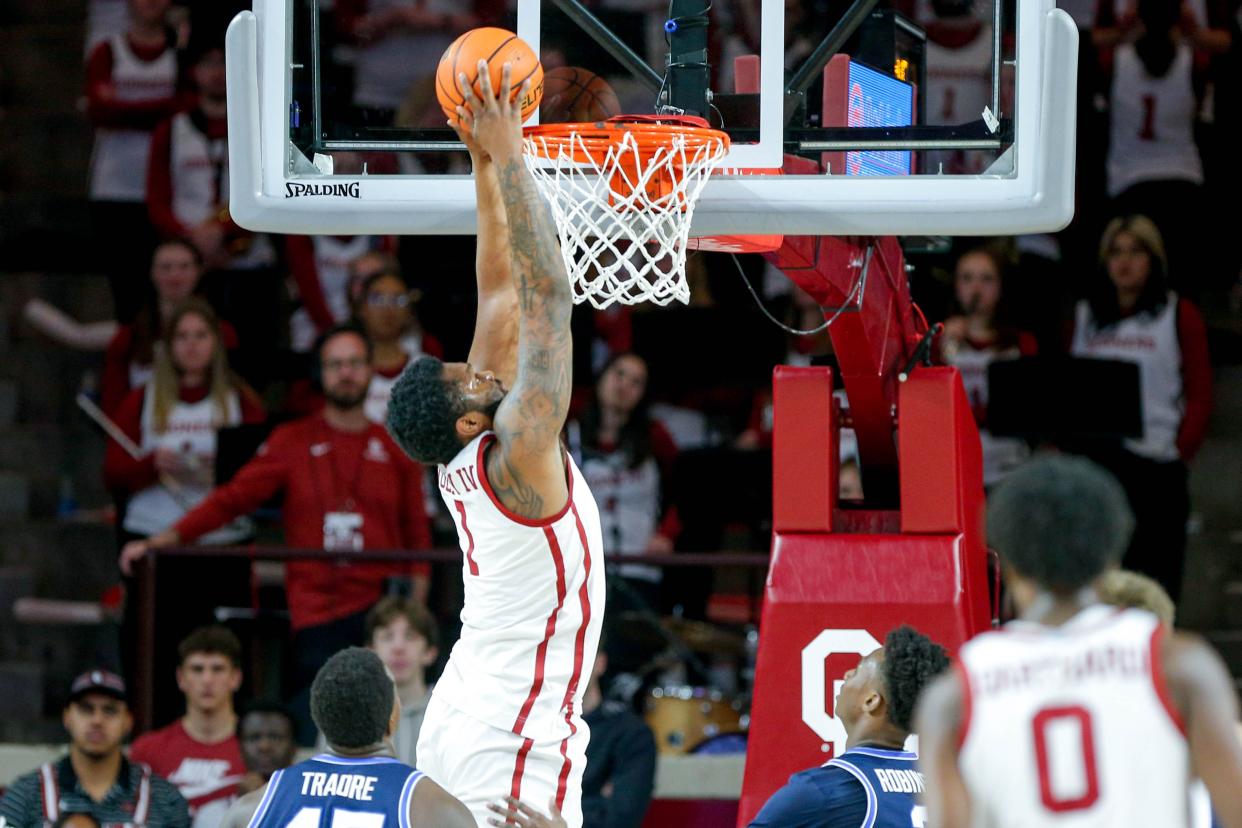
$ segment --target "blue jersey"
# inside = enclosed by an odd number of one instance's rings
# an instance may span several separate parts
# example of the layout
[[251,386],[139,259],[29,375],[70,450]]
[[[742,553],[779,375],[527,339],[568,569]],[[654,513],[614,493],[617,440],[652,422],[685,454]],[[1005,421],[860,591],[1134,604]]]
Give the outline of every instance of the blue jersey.
[[382,757],[350,758],[322,754],[274,773],[249,824],[249,828],[410,828],[410,803],[415,787],[424,774],[393,758]]
[[750,824],[750,828],[923,828],[923,811],[916,798],[923,790],[923,777],[916,768],[916,753],[867,747],[860,747],[848,751],[820,767],[794,774],[786,785],[773,795]]

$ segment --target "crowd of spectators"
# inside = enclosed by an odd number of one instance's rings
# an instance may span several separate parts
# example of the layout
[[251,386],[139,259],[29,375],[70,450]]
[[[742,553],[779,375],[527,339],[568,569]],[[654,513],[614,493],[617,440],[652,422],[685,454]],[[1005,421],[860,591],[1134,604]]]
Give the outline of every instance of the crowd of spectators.
[[[68,346],[103,352],[100,405],[133,445],[110,441],[103,473],[117,504],[117,533],[125,575],[151,548],[206,543],[242,544],[278,525],[283,546],[344,552],[452,546],[451,528],[427,471],[408,460],[382,427],[392,382],[419,355],[457,355],[468,337],[472,261],[446,240],[368,236],[266,236],[237,227],[230,215],[222,16],[208,4],[150,0],[94,0],[87,58],[87,112],[96,133],[89,188],[98,259],[111,284],[115,319],[83,325],[37,300],[25,312],[37,329]],[[1207,199],[1230,185],[1224,138],[1239,121],[1240,20],[1237,0],[1066,3],[1083,31],[1079,210],[1073,224],[1057,237],[957,241],[947,253],[911,253],[913,293],[931,319],[945,321],[934,359],[959,368],[984,441],[985,484],[992,486],[1039,447],[989,430],[988,366],[998,360],[1054,354],[1117,359],[1140,366],[1143,434],[1088,450],[1122,481],[1140,523],[1126,565],[1154,577],[1177,599],[1189,517],[1187,466],[1203,442],[1212,402],[1212,372],[1204,317],[1221,312],[1240,275],[1237,252],[1222,241]],[[251,605],[253,576],[249,562],[204,559],[161,564],[156,642],[156,725],[129,752],[180,788],[181,795],[125,758],[120,747],[130,728],[125,678],[96,670],[75,681],[65,716],[71,753],[51,768],[63,797],[79,797],[102,824],[141,789],[170,825],[214,826],[212,803],[251,789],[292,758],[293,742],[313,743],[307,690],[318,668],[340,648],[363,643],[376,651],[394,676],[405,713],[395,735],[398,755],[411,763],[431,679],[451,641],[454,569],[418,564],[289,560],[283,571],[293,655],[283,705],[260,699],[238,716],[232,698],[242,684],[243,648],[227,630],[206,627],[218,605]],[[683,501],[705,469],[745,469],[771,446],[770,366],[775,362],[832,364],[829,335],[788,336],[761,320],[738,277],[743,270],[791,328],[814,329],[824,317],[814,300],[755,260],[737,269],[727,257],[703,255],[689,265],[696,281],[695,306],[684,310],[576,309],[576,409],[564,436],[599,502],[607,552],[658,553],[697,548],[697,537],[731,538],[744,549],[767,535],[764,519],[714,514],[726,531],[702,533]],[[338,0],[323,5],[333,21],[329,70],[366,126],[389,126],[411,107],[411,93],[457,32],[506,17],[503,2],[432,0]],[[926,27],[929,37],[928,122],[970,121],[989,100],[991,4],[979,0],[907,0],[893,4]],[[654,747],[605,690],[603,653],[586,696],[594,750],[624,750],[617,761],[593,757],[599,825],[636,825],[650,791]],[[617,570],[625,611],[690,612],[657,567],[630,562]],[[713,11],[723,53],[754,51],[756,10],[744,2]],[[600,16],[642,38],[663,8],[616,0],[597,4]],[[0,810],[7,817],[40,809],[39,774],[13,785]],[[752,360],[699,368],[691,357],[739,348],[736,320],[747,324]],[[934,160],[946,172],[980,172],[988,159],[959,153]],[[843,496],[859,498],[858,459],[846,434]],[[786,2],[787,20],[819,20],[824,3]],[[248,426],[261,431],[241,458],[224,456]],[[721,342],[696,342],[665,320],[675,317]],[[726,458],[724,465],[703,465],[704,450]],[[809,22],[791,42],[813,44]],[[132,641],[137,620],[129,614],[122,640]],[[368,162],[338,154],[337,169]],[[176,683],[186,711],[176,720]]]

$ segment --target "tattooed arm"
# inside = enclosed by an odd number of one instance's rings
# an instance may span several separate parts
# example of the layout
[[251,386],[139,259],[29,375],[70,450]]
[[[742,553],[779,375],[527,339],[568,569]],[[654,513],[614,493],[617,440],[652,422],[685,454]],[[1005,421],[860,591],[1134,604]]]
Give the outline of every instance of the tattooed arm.
[[474,172],[477,208],[476,278],[478,297],[475,329],[468,360],[474,367],[492,371],[506,386],[511,386],[516,378],[518,327],[518,300],[511,269],[510,241],[505,209],[494,161],[475,141],[471,132],[452,119],[450,123],[469,150]]
[[[495,165],[510,238],[511,268],[518,301],[518,346],[516,379],[496,413],[493,424],[499,444],[487,457],[485,474],[502,503],[520,516],[537,520],[558,513],[566,503],[568,490],[560,439],[570,401],[572,353],[570,329],[572,298],[551,216],[522,160],[520,109],[509,100],[498,100],[492,91],[485,65],[479,67],[482,102],[470,92],[464,77],[458,83],[465,92],[466,106],[459,113],[465,126]],[[500,89],[510,90],[510,66],[505,66]],[[526,95],[528,83],[516,96],[519,101]]]

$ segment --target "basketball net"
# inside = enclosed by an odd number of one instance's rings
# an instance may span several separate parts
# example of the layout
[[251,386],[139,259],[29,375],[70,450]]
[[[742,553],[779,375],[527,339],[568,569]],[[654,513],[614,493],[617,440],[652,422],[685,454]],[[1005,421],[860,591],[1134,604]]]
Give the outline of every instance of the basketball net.
[[666,305],[674,300],[689,303],[689,289],[685,277],[687,240],[695,206],[704,184],[726,155],[730,141],[725,133],[710,129],[700,118],[651,116],[621,116],[604,122],[557,124],[529,127],[525,132],[525,160],[557,223],[563,259],[573,288],[575,303],[589,302],[596,308],[644,302]]

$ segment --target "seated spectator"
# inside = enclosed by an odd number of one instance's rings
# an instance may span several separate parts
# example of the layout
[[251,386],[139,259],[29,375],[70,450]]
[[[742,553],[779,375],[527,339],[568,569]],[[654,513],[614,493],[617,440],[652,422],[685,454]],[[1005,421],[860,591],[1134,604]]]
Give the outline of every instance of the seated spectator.
[[367,278],[361,285],[355,315],[374,343],[374,373],[368,391],[366,410],[368,418],[379,425],[384,423],[393,384],[411,361],[425,355],[443,358],[443,349],[435,338],[423,332],[413,308],[419,293],[411,290],[398,270],[386,269]]
[[[151,297],[130,324],[120,324],[107,346],[101,383],[101,408],[112,415],[132,389],[142,386],[151,378],[156,343],[164,336],[166,323],[175,308],[198,291],[202,275],[202,260],[197,251],[189,242],[179,239],[170,239],[159,244],[152,255],[150,266]],[[237,337],[232,325],[222,320],[220,324],[220,337],[225,349],[231,351],[237,347]]]
[[988,399],[988,367],[993,361],[1035,355],[1037,346],[1034,336],[1006,325],[1005,264],[996,249],[990,246],[970,248],[959,257],[954,271],[954,289],[957,313],[945,320],[943,334],[938,344],[941,359],[946,364],[958,368],[979,429],[983,452],[984,483],[987,487],[995,484],[1030,454],[1022,439],[993,437],[986,427]]
[[310,350],[318,336],[331,327],[349,319],[352,305],[350,287],[352,264],[370,252],[378,252],[392,247],[389,238],[371,236],[287,236],[285,242],[290,275],[295,285],[300,305],[290,318],[290,347],[296,353],[304,353]]
[[62,719],[70,739],[68,754],[14,780],[0,800],[0,821],[12,828],[43,828],[73,814],[87,814],[99,825],[143,825],[161,828],[189,828],[191,822],[186,803],[175,787],[146,766],[126,759],[122,746],[133,725],[124,682],[119,676],[101,669],[81,674],[73,681]]
[[[193,297],[180,304],[169,316],[168,327],[155,354],[155,373],[149,384],[131,391],[112,416],[143,454],[134,458],[117,441],[109,441],[105,457],[104,479],[111,491],[128,499],[121,523],[121,542],[151,537],[167,530],[207,497],[215,481],[215,457],[219,428],[263,421],[265,412],[254,394],[227,367],[221,328],[208,304]],[[249,563],[241,558],[209,563],[197,558],[166,561],[157,572],[157,594],[179,596],[178,600],[161,603],[155,633],[156,721],[163,723],[174,715],[172,677],[175,664],[173,656],[178,641],[197,626],[210,622],[216,605],[249,605]],[[237,543],[252,537],[254,527],[244,516],[202,537],[203,543]],[[135,633],[140,620],[136,601],[125,604],[122,640],[131,677],[136,666]]]
[[[126,545],[119,562],[125,572],[151,548],[190,542],[240,516],[249,514],[277,494],[281,494],[285,544],[294,548],[330,550],[345,553],[365,549],[427,549],[431,543],[424,505],[421,467],[409,460],[383,428],[365,418],[364,402],[371,375],[371,344],[361,329],[346,325],[329,330],[316,350],[326,402],[323,412],[278,427],[253,459],[168,531]],[[364,640],[365,613],[381,597],[387,578],[413,578],[416,598],[426,598],[428,564],[351,563],[316,560],[290,560],[286,565],[286,584],[295,659],[295,708],[303,744],[313,743],[306,692],[319,666],[342,647]]]
[[[672,552],[678,528],[675,512],[664,508],[665,481],[678,451],[663,425],[648,416],[646,395],[648,374],[646,362],[637,354],[627,353],[611,357],[600,373],[594,398],[579,417],[566,425],[567,443],[599,506],[605,553]],[[618,572],[650,603],[657,601],[663,571],[658,567],[630,563],[621,565]]]
[[156,240],[145,206],[146,178],[152,132],[158,123],[176,113],[185,103],[178,95],[178,69],[174,37],[166,20],[171,0],[127,0],[128,28],[103,38],[91,49],[87,62],[87,113],[96,132],[91,164],[89,192],[94,243],[111,286],[115,311],[120,322],[130,322],[144,301],[144,285],[139,275]]
[[274,250],[267,236],[253,234],[233,223],[228,211],[228,166],[226,88],[223,31],[217,33],[196,25],[185,55],[197,101],[193,109],[177,114],[159,124],[153,133],[147,174],[146,201],[150,219],[162,238],[187,238],[198,251],[207,270],[248,270],[274,264]]
[[426,671],[438,659],[439,626],[424,604],[416,600],[392,596],[383,598],[367,615],[367,645],[378,655],[393,678],[401,704],[401,716],[392,739],[397,758],[416,768],[416,750],[418,737],[431,692],[426,679]]
[[[863,658],[855,669],[848,671],[835,702],[836,715],[847,733],[846,751],[819,767],[794,774],[787,785],[774,793],[750,824],[752,828],[795,826],[802,828],[836,828],[859,825],[907,825],[922,793],[922,778],[916,767],[917,754],[903,750],[911,731],[915,705],[924,686],[950,667],[949,657],[941,646],[906,625],[889,632],[884,647]],[[886,778],[890,773],[903,777],[903,784],[894,787]],[[912,776],[920,781],[913,785],[904,784]]]
[[259,700],[246,705],[238,720],[237,733],[243,760],[247,773],[238,783],[237,790],[239,796],[258,789],[267,783],[275,772],[290,766],[295,758],[297,747],[295,737],[297,726],[292,713],[284,705],[277,702]]
[[236,731],[237,718],[234,712],[233,696],[241,685],[241,643],[226,627],[211,626],[197,629],[184,639],[178,648],[180,663],[176,671],[177,684],[185,699],[185,716],[165,728],[144,734],[134,742],[130,750],[131,760],[146,764],[177,787],[188,802],[194,828],[217,828],[238,793],[238,783],[245,771]]
[[[132,390],[112,415],[117,424],[145,454],[132,458],[115,440],[108,443],[105,464],[105,480],[110,489],[125,491],[130,497],[122,528],[130,538],[147,537],[166,530],[206,498],[214,483],[214,464],[218,428],[263,421],[265,414],[259,399],[228,368],[220,325],[209,305],[191,297],[173,311],[155,358],[155,372],[149,384]],[[249,522],[241,519],[204,536],[205,543],[236,543],[252,533]]]
[[1094,452],[1093,458],[1111,471],[1124,486],[1137,524],[1122,565],[1156,579],[1176,602],[1180,593],[1186,543],[1186,524],[1190,510],[1186,467],[1204,440],[1212,406],[1212,376],[1205,325],[1197,307],[1168,288],[1168,265],[1160,232],[1149,219],[1140,215],[1114,219],[1105,230],[1099,249],[1100,270],[1086,299],[1076,305],[1071,349],[1074,356],[1121,360],[1138,364],[1144,437]]
[[597,828],[637,828],[641,825],[653,792],[656,761],[656,743],[650,728],[625,703],[604,700],[600,680],[607,670],[608,660],[602,646],[594,662],[589,684],[584,693],[582,704],[583,719],[590,728],[591,738],[587,748],[587,764],[582,783],[582,807],[584,824]]

